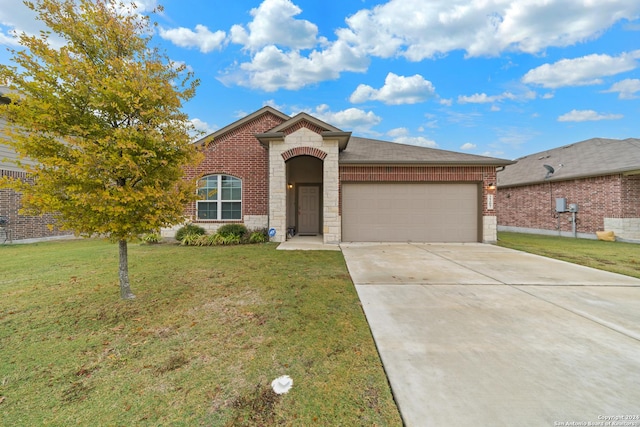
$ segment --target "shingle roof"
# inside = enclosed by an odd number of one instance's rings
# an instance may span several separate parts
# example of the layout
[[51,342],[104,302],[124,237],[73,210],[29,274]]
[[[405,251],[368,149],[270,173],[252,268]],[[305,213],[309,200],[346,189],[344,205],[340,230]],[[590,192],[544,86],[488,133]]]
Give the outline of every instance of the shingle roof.
[[308,121],[325,130],[321,132],[323,136],[338,139],[340,144],[339,164],[370,164],[374,165],[407,164],[442,165],[473,165],[500,166],[511,165],[513,161],[495,158],[391,142],[351,136],[351,132],[344,132],[327,123],[305,113],[301,113],[292,118],[272,107],[266,106],[243,118],[195,142],[196,145],[202,145],[213,138],[217,138],[262,115],[269,113],[280,117],[284,122],[267,132],[255,136],[262,142],[275,138],[280,139],[285,136],[281,131],[301,121]]
[[[588,140],[533,154],[517,159],[517,163],[506,167],[504,171],[498,172],[497,181],[499,187],[514,186],[587,177],[599,176],[623,173],[640,173],[640,139],[631,138],[623,140],[594,138]],[[548,170],[544,165],[551,166],[554,171],[547,176]]]
[[513,161],[495,158],[423,147],[364,138],[352,136],[345,150],[340,153],[339,164],[417,164],[440,165],[479,165],[500,166],[511,165]]

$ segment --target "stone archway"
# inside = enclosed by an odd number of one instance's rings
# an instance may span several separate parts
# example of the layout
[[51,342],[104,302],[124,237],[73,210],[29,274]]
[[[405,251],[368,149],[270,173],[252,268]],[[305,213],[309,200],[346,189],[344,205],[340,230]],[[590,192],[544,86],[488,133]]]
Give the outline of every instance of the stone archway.
[[[293,156],[286,160],[287,192],[287,230],[300,235],[317,235],[322,234],[323,204],[323,169],[324,163],[320,157],[326,157],[326,152],[324,156],[314,156],[306,154]],[[298,150],[296,151],[308,153],[313,150]],[[314,154],[321,154],[316,152],[320,150],[314,149]]]
[[[322,176],[320,193],[321,215],[319,233],[323,235],[323,242],[328,243],[339,243],[341,236],[340,220],[338,209],[339,195],[338,158],[340,138],[331,135],[322,135],[305,127],[301,127],[290,134],[282,133],[269,134],[263,137],[269,148],[269,225],[275,233],[271,240],[279,242],[286,240],[288,221],[288,193],[293,189],[289,188],[287,163],[298,157],[305,156],[317,159],[322,162]],[[294,198],[296,193],[291,193]]]

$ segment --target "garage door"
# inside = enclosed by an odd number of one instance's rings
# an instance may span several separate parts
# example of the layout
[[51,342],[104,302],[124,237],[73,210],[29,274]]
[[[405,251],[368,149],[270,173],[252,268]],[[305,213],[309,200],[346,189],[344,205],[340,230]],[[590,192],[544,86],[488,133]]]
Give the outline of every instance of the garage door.
[[381,241],[450,242],[477,242],[479,238],[478,228],[479,218],[479,186],[474,183],[428,183],[343,183],[342,188],[342,241]]

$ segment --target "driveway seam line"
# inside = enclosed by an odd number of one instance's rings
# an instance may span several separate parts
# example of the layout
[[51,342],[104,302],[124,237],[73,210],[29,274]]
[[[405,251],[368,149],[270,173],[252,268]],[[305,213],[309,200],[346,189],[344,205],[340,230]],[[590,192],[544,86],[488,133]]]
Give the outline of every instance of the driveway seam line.
[[[486,274],[475,270],[467,265],[465,265],[435,252],[429,251],[427,247],[416,245],[410,242],[410,245],[453,263],[504,285],[517,290],[538,300],[545,302],[575,315],[627,337],[640,342],[640,336],[636,336],[633,332],[627,331],[617,327],[602,319],[579,312],[575,311],[563,306],[526,291],[518,286],[526,287],[529,286],[546,286],[544,285],[518,285],[506,283],[498,279],[492,277]],[[576,284],[568,286],[588,286]]]
[[469,270],[482,276],[486,277],[503,285],[509,286],[509,284],[502,281],[498,279],[492,277],[482,272],[476,270],[454,260],[446,257],[438,253],[430,251],[425,247],[421,246],[418,246],[413,243],[409,242],[410,245],[419,249],[427,252],[443,259],[464,268]]
[[623,328],[618,327],[605,320],[587,314],[579,311],[575,311],[566,307],[537,295],[531,293],[518,287],[519,285],[506,285],[508,286],[537,299],[552,305],[575,315],[583,318],[615,332],[637,341],[640,342],[640,336],[635,334],[631,331],[627,331]]

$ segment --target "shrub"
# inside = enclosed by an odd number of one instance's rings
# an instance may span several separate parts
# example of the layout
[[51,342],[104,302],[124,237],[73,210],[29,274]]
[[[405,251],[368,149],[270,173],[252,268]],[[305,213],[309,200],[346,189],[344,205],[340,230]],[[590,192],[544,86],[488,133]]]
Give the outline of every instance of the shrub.
[[224,237],[235,236],[239,238],[248,233],[246,226],[242,224],[226,224],[218,228],[217,233],[218,234]]
[[212,235],[207,236],[206,242],[206,246],[214,246],[221,245],[223,244],[222,239],[224,238],[217,233]]
[[158,233],[149,233],[147,234],[146,234],[141,237],[142,243],[151,244],[156,244],[162,241],[162,236]]
[[255,231],[253,232],[252,232],[249,238],[249,243],[264,243],[268,241],[269,240],[268,235],[265,231]]
[[202,235],[206,233],[205,229],[199,226],[189,223],[178,229],[175,236],[176,240],[182,242],[185,236],[189,234]]
[[241,237],[233,234],[227,236],[223,236],[217,233],[212,235],[208,235],[206,234],[202,235],[191,233],[187,233],[183,238],[181,242],[182,246],[209,246],[230,245],[241,244]]
[[181,241],[180,239],[181,245],[188,246],[194,246],[197,244],[198,240],[204,237],[208,237],[204,234],[200,234],[199,232],[188,232],[183,235]]
[[221,235],[218,233],[220,237],[220,241],[222,245],[229,245],[240,244],[241,242],[241,236],[240,236],[233,234],[226,236]]

